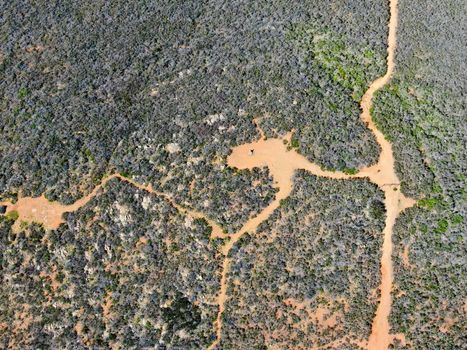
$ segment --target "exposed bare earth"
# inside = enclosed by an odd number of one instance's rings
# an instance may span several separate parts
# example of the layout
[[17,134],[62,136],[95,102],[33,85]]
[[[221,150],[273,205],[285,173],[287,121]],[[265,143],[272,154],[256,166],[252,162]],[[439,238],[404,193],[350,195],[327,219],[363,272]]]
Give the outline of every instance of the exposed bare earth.
[[380,290],[381,294],[380,303],[373,321],[372,330],[368,343],[368,349],[387,349],[391,343],[393,338],[390,333],[389,316],[391,309],[391,291],[393,279],[392,254],[392,232],[396,219],[403,210],[414,205],[415,201],[404,196],[400,190],[400,182],[395,171],[395,162],[391,144],[385,139],[383,134],[377,129],[371,117],[372,98],[375,92],[383,87],[390,79],[394,71],[394,60],[396,45],[396,36],[398,17],[397,0],[390,0],[390,13],[387,56],[387,71],[385,75],[372,83],[362,99],[361,104],[362,112],[361,117],[363,121],[368,123],[368,127],[374,134],[381,147],[381,152],[378,164],[362,171],[362,175],[368,174],[370,180],[378,185],[385,193],[385,203],[387,214],[384,231],[383,252],[381,260],[381,281]]
[[[267,139],[259,128],[261,140],[235,147],[228,159],[228,165],[241,169],[252,169],[256,167],[268,167],[278,189],[275,199],[256,216],[249,219],[240,230],[229,237],[222,249],[224,257],[220,288],[217,301],[219,309],[216,324],[216,339],[207,349],[214,349],[220,342],[222,331],[222,317],[227,299],[227,280],[230,269],[230,260],[228,254],[237,241],[247,232],[254,233],[260,223],[268,219],[275,209],[279,207],[281,200],[289,196],[293,187],[293,175],[296,170],[303,169],[315,175],[334,179],[367,178],[385,192],[385,204],[387,212],[384,231],[384,240],[382,249],[381,268],[380,302],[373,322],[371,335],[367,341],[354,340],[353,343],[371,350],[387,349],[395,337],[405,342],[403,335],[391,335],[388,319],[391,306],[391,291],[393,278],[392,259],[392,232],[395,221],[401,211],[413,205],[415,201],[404,196],[400,190],[400,182],[394,170],[394,158],[391,145],[376,127],[370,115],[373,95],[389,81],[394,70],[394,54],[396,46],[397,0],[390,0],[390,13],[387,64],[387,73],[373,82],[364,95],[361,102],[361,119],[373,133],[381,148],[381,153],[377,164],[360,170],[357,175],[347,175],[341,172],[325,171],[293,150],[288,150],[285,141],[290,140],[290,133],[283,138]],[[13,204],[8,202],[0,203],[7,206],[7,214],[13,211],[18,212],[18,218],[13,227],[14,231],[19,231],[21,222],[37,222],[43,224],[46,229],[54,229],[64,222],[63,213],[76,211],[90,201],[109,180],[118,178],[146,191],[163,197],[179,210],[197,218],[206,218],[203,214],[176,204],[168,196],[153,189],[150,185],[144,186],[117,173],[104,179],[91,193],[70,205],[64,205],[57,202],[50,202],[43,196],[35,198],[23,197]],[[211,220],[206,219],[212,229],[212,238],[227,238],[220,226]],[[342,341],[338,340],[335,345],[342,345]],[[318,321],[323,315],[316,315]]]

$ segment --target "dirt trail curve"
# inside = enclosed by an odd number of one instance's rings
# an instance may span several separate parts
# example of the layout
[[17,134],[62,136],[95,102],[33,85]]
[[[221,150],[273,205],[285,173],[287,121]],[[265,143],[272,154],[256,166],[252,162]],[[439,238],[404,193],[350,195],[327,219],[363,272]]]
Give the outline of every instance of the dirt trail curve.
[[[394,158],[391,145],[376,127],[370,113],[374,93],[385,85],[390,79],[394,70],[394,57],[396,45],[397,13],[397,0],[390,0],[390,13],[387,58],[387,71],[385,75],[377,79],[371,84],[361,100],[361,119],[373,133],[382,150],[377,164],[360,170],[357,175],[349,175],[339,172],[324,171],[318,166],[310,162],[304,157],[292,150],[288,150],[283,139],[290,140],[291,132],[282,139],[265,139],[262,130],[258,127],[260,140],[235,147],[227,161],[229,166],[241,169],[251,169],[255,167],[268,167],[278,189],[275,199],[256,216],[249,219],[237,233],[231,234],[222,249],[224,257],[222,269],[220,288],[218,295],[218,315],[215,323],[216,339],[207,349],[211,350],[216,348],[220,341],[222,333],[222,317],[227,299],[228,276],[230,269],[230,261],[229,252],[238,240],[247,232],[254,233],[259,225],[269,217],[279,206],[281,200],[289,196],[293,187],[293,175],[296,170],[303,169],[317,176],[335,179],[367,178],[378,186],[385,194],[386,217],[382,250],[381,265],[380,301],[373,322],[371,334],[368,341],[362,340],[361,345],[370,350],[386,350],[395,338],[405,341],[403,335],[391,335],[388,319],[391,308],[391,291],[393,278],[392,259],[392,232],[395,221],[401,211],[413,205],[415,201],[404,196],[400,190],[400,182],[394,170]],[[13,211],[18,212],[18,217],[12,229],[19,231],[21,221],[42,223],[46,229],[56,229],[63,221],[63,213],[76,211],[90,201],[109,180],[116,178],[129,183],[141,189],[163,197],[179,210],[197,218],[205,218],[212,227],[212,238],[223,238],[227,237],[219,225],[208,219],[201,213],[178,205],[168,195],[154,190],[151,185],[146,186],[115,173],[104,179],[91,193],[70,205],[64,205],[57,202],[50,202],[43,196],[34,198],[28,197],[19,198],[15,204],[7,202],[0,203],[7,206],[7,214]]]

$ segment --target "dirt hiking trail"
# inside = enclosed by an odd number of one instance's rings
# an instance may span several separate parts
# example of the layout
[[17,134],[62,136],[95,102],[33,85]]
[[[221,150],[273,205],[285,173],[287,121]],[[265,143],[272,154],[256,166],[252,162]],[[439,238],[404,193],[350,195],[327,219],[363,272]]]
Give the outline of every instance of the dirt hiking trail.
[[[283,139],[264,139],[264,133],[259,129],[261,140],[235,147],[228,159],[228,165],[242,169],[249,169],[267,166],[279,190],[274,201],[255,217],[249,220],[232,238],[224,248],[225,259],[223,266],[221,285],[218,302],[219,306],[219,312],[216,323],[217,339],[207,350],[213,350],[220,342],[222,330],[222,315],[225,309],[227,284],[227,279],[230,267],[229,251],[245,232],[254,232],[260,223],[266,220],[279,205],[280,201],[290,195],[293,185],[293,175],[296,170],[303,169],[317,176],[335,179],[366,178],[377,185],[385,194],[385,206],[387,211],[385,223],[381,262],[381,268],[380,301],[373,321],[371,335],[365,344],[368,350],[387,350],[394,339],[405,340],[402,334],[392,335],[388,319],[391,309],[391,291],[393,279],[392,256],[392,232],[396,219],[402,211],[414,205],[416,200],[406,197],[401,193],[399,180],[395,171],[395,162],[391,144],[377,128],[371,117],[372,98],[376,92],[387,84],[394,71],[394,60],[396,45],[396,34],[398,18],[397,5],[397,0],[390,0],[390,13],[387,54],[387,70],[385,75],[375,80],[368,88],[361,100],[361,119],[373,133],[381,148],[379,159],[375,165],[361,169],[357,175],[347,175],[341,172],[324,171],[319,167],[294,151],[288,151]],[[290,132],[284,139],[290,141]]]

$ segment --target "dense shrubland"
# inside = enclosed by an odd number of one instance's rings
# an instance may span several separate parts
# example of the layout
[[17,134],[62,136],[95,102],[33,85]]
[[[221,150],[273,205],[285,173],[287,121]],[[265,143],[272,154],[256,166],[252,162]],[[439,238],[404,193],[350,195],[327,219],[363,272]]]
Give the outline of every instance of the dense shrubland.
[[465,234],[467,228],[460,215],[446,216],[446,211],[439,208],[412,208],[400,218],[395,228],[394,243],[394,258],[395,279],[394,298],[391,317],[393,331],[405,333],[407,340],[413,344],[413,348],[434,349],[461,349],[464,344],[466,321],[465,289],[467,291],[466,274],[467,276]]
[[205,222],[181,214],[163,199],[117,180],[110,180],[103,192],[80,210],[67,216],[66,223],[56,230],[46,232],[35,223],[16,236],[10,230],[11,221],[0,217],[0,251],[1,273],[0,300],[0,347],[28,349],[49,348],[71,349],[120,347],[125,348],[147,348],[198,349],[207,347],[214,335],[213,323],[217,310],[214,300],[219,287],[221,259],[218,250],[209,240],[210,229]]
[[[379,283],[379,263],[385,214],[374,208],[381,207],[384,195],[376,186],[365,180],[334,180],[319,178],[301,171],[296,174],[293,193],[267,221],[260,225],[258,232],[245,236],[231,252],[232,268],[229,277],[229,297],[224,315],[224,332],[219,349],[244,349],[289,348],[306,349],[312,346],[323,346],[340,338],[346,346],[350,344],[350,339],[365,340],[371,332],[371,324],[376,307],[377,295],[375,291]],[[328,327],[322,325],[323,320],[331,322]],[[305,307],[296,306],[304,303]]]
[[[116,171],[165,192],[179,203],[196,208],[232,232],[272,200],[275,190],[268,170],[240,171],[225,167],[230,147],[259,137],[251,120],[254,116],[266,116],[259,122],[269,137],[294,129],[292,146],[323,167],[353,173],[358,167],[376,162],[379,152],[373,136],[360,121],[358,101],[369,82],[384,73],[388,14],[387,1],[195,1],[136,1],[42,2],[12,1],[2,4],[0,60],[0,197],[46,194],[47,198],[69,203],[89,192],[106,175]],[[113,180],[105,191],[78,212],[68,215],[66,224],[48,233],[34,223],[17,236],[9,230],[14,214],[0,218],[1,287],[0,328],[1,347],[42,348],[108,347],[119,343],[124,347],[203,348],[215,338],[212,326],[217,310],[214,299],[219,287],[219,241],[208,242],[209,229],[203,220],[191,221],[159,198]],[[400,0],[397,67],[393,81],[375,97],[374,115],[378,125],[393,145],[403,192],[420,199],[419,206],[405,213],[394,229],[395,292],[391,320],[394,333],[404,332],[414,348],[450,349],[461,347],[465,316],[465,147],[465,35],[462,31],[465,11],[458,0],[424,2]],[[379,281],[379,250],[385,213],[381,192],[366,181],[330,181],[299,173],[293,195],[261,228],[258,236],[248,234],[232,252],[233,263],[222,343],[223,348],[254,349],[274,344],[280,347],[307,345],[318,337],[322,343],[344,337],[367,338],[377,296],[373,292]],[[321,306],[336,314],[336,326],[324,330],[304,321]],[[310,301],[303,310],[283,302],[288,298]]]
[[[201,178],[212,172],[222,173],[222,163],[231,146],[257,137],[250,119],[255,115],[271,114],[271,120],[264,124],[269,133],[297,128],[302,153],[325,167],[341,169],[371,163],[377,158],[377,147],[371,135],[358,120],[358,106],[350,97],[352,90],[334,84],[325,73],[305,60],[309,55],[287,39],[287,33],[296,26],[316,25],[339,37],[339,43],[370,50],[378,57],[384,56],[387,12],[385,2],[363,1],[357,5],[352,1],[302,3],[282,1],[238,2],[205,1],[190,3],[182,1],[88,2],[84,3],[64,2],[33,5],[26,1],[9,2],[3,7],[4,19],[1,24],[0,71],[1,152],[0,191],[4,196],[21,193],[35,196],[45,192],[47,197],[69,203],[91,189],[105,174],[116,170],[137,176],[156,185],[174,169],[183,174],[202,170]],[[329,99],[324,103],[318,95],[310,96],[317,83]],[[371,75],[378,75],[383,69],[384,62],[375,59]],[[189,157],[201,157],[200,170],[193,167]],[[171,155],[165,147],[175,143],[181,151]],[[250,215],[262,200],[255,197],[251,203]],[[154,154],[139,152],[137,146],[157,150]],[[193,206],[200,206],[200,202],[193,200]]]

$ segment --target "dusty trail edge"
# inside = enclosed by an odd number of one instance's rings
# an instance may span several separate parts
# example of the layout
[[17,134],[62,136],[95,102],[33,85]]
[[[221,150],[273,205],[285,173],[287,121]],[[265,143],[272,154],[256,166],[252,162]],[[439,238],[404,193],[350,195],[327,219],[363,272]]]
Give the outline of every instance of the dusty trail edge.
[[[229,253],[234,245],[247,232],[254,233],[259,225],[268,218],[279,206],[281,200],[289,197],[293,187],[293,175],[296,170],[303,169],[317,176],[335,179],[367,178],[381,189],[385,195],[386,216],[381,261],[380,299],[373,322],[371,335],[368,340],[354,339],[354,343],[369,350],[386,350],[396,337],[405,344],[404,334],[391,335],[388,318],[391,310],[391,291],[393,279],[392,256],[392,232],[396,219],[403,210],[414,205],[416,200],[405,197],[400,190],[400,182],[395,172],[392,146],[375,126],[370,113],[373,95],[390,80],[394,70],[394,58],[396,46],[397,14],[397,0],[390,0],[390,13],[387,56],[387,70],[385,75],[372,82],[361,100],[361,119],[373,134],[382,149],[377,164],[362,169],[355,175],[347,175],[341,172],[325,171],[293,150],[288,150],[283,140],[290,141],[291,133],[282,138],[266,139],[256,120],[254,120],[260,136],[260,140],[234,147],[227,161],[229,166],[241,169],[252,169],[256,167],[268,167],[278,189],[275,199],[256,216],[251,218],[235,233],[231,235],[225,234],[220,226],[199,212],[175,203],[171,197],[153,189],[152,185],[143,185],[118,173],[106,177],[86,196],[69,205],[48,201],[43,194],[41,197],[20,197],[16,203],[0,202],[7,207],[6,214],[16,211],[18,218],[13,226],[13,232],[21,231],[21,222],[37,222],[43,224],[46,229],[56,229],[64,222],[63,213],[74,212],[89,202],[108,181],[117,178],[147,192],[161,196],[180,211],[196,218],[204,218],[212,228],[211,238],[227,238],[221,252],[223,259],[220,287],[217,297],[218,313],[215,325],[216,339],[207,349],[212,350],[219,345],[222,333],[222,318],[228,297],[227,290],[231,259]],[[314,347],[310,350],[319,350]]]

